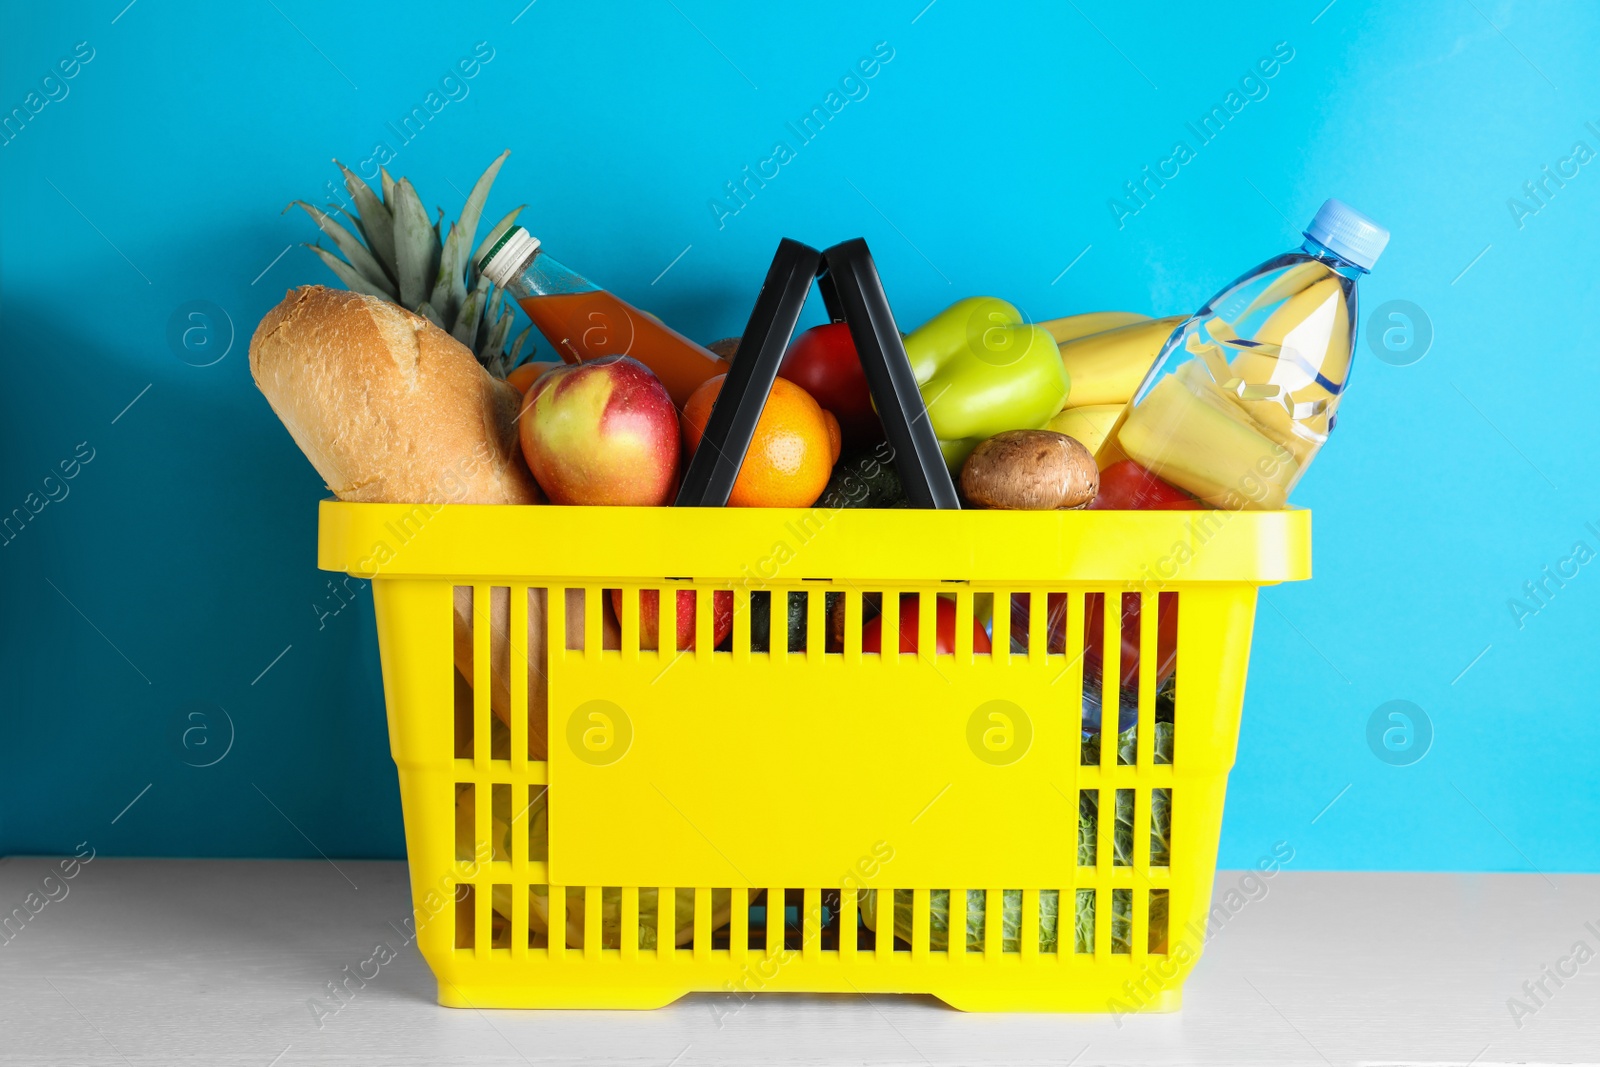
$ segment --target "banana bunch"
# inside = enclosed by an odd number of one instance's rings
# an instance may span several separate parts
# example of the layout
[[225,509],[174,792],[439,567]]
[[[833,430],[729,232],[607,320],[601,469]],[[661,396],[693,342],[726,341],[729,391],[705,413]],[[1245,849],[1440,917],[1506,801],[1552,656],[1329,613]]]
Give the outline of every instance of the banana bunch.
[[1156,318],[1129,312],[1096,312],[1065,317],[1039,323],[1057,342],[1071,385],[1066,407],[1049,422],[1046,428],[1074,437],[1092,452],[1097,451],[1115,424],[1123,408],[1136,392],[1172,331],[1184,320],[1183,316]]

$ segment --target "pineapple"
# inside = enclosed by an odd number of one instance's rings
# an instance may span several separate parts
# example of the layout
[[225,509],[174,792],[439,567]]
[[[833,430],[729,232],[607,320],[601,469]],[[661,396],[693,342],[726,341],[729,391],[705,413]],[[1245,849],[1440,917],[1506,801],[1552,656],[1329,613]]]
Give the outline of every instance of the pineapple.
[[303,201],[295,201],[331,239],[343,258],[317,244],[307,245],[350,290],[386,299],[425,317],[469,347],[489,371],[502,379],[517,364],[532,327],[525,328],[507,348],[514,315],[502,292],[477,270],[477,261],[513,222],[524,205],[518,206],[491,227],[485,239],[469,257],[484,205],[494,179],[510,150],[492,162],[475,184],[459,217],[441,241],[442,210],[431,224],[416,190],[405,177],[397,182],[381,167],[381,196],[335,158],[357,211],[353,216],[335,203],[328,208],[353,224],[354,233],[331,215]]

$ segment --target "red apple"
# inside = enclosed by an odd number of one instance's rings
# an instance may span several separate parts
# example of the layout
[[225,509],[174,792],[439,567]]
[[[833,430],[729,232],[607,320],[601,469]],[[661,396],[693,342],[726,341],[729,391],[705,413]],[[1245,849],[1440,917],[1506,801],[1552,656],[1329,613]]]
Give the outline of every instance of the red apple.
[[625,356],[609,356],[549,370],[529,388],[519,417],[521,446],[532,473],[552,503],[571,505],[652,506],[669,504],[676,490],[681,437],[676,410],[663,384],[641,362]]
[[[695,591],[680,588],[676,595],[676,649],[689,650],[695,648]],[[659,593],[655,590],[642,590],[640,594],[640,648],[650,650],[659,649]],[[713,647],[720,646],[732,631],[733,599],[731,590],[714,591],[712,600]],[[614,588],[611,592],[613,607],[620,621],[622,613],[622,590]]]

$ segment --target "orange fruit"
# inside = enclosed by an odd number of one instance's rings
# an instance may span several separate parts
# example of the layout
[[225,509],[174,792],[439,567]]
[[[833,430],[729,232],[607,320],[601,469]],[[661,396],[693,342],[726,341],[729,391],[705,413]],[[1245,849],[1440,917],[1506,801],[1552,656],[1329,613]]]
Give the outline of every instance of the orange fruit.
[[538,378],[549,371],[564,365],[561,361],[528,361],[518,366],[508,373],[505,380],[525,394]]
[[[730,507],[807,507],[815,502],[826,486],[842,446],[838,419],[824,409],[803,388],[783,378],[775,379],[728,501]],[[727,375],[716,375],[697,388],[683,408],[682,421],[685,447],[692,453],[700,443],[712,406]]]

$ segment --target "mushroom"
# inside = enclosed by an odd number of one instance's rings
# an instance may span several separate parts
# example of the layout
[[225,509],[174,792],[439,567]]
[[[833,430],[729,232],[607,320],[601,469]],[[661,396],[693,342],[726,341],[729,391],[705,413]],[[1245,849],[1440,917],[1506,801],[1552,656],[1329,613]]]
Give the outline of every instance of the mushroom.
[[1047,430],[1010,430],[981,442],[964,463],[960,476],[961,490],[970,502],[982,508],[1017,510],[1050,510],[1080,508],[1092,502],[1099,489],[1099,473],[1090,451],[1073,437]]

